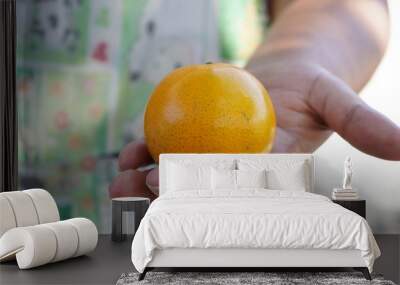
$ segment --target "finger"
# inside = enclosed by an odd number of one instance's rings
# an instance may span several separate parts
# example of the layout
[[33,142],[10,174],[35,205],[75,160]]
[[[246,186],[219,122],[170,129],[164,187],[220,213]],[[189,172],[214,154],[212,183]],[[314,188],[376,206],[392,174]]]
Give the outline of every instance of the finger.
[[352,89],[339,79],[332,75],[324,71],[316,80],[309,96],[309,104],[321,117],[327,125],[355,147],[366,153],[383,159],[394,160],[400,160],[400,128],[394,123],[383,115],[370,107],[358,97]]
[[119,167],[120,171],[131,169],[135,169],[137,168],[154,162],[149,152],[146,144],[143,138],[140,140],[134,141],[125,146],[119,155]]
[[156,168],[152,169],[147,175],[146,180],[146,184],[149,189],[154,193],[157,195],[159,194],[159,170],[157,166]]
[[143,197],[147,197],[152,200],[156,198],[156,195],[149,190],[146,185],[146,177],[148,173],[130,169],[122,172],[114,179],[112,183],[109,187],[109,194],[111,198],[118,197],[136,196]]

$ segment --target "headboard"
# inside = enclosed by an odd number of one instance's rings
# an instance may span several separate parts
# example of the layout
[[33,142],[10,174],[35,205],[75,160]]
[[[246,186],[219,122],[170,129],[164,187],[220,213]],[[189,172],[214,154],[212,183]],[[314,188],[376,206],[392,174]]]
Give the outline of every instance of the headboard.
[[314,158],[312,154],[161,154],[159,160],[159,194],[161,195],[166,192],[167,170],[167,166],[169,161],[179,161],[181,162],[186,160],[192,163],[199,162],[199,163],[204,162],[211,165],[215,162],[223,160],[230,160],[235,161],[239,159],[265,159],[273,161],[281,160],[298,161],[302,161],[307,162],[309,169],[309,175],[308,179],[309,183],[309,189],[306,189],[307,192],[314,192],[315,175],[314,164]]

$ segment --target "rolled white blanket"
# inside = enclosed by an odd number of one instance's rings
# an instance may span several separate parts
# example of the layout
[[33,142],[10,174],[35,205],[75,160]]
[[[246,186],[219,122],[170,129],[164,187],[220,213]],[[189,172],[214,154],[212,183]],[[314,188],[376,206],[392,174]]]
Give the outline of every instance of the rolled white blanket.
[[98,234],[96,226],[90,220],[83,218],[75,218],[68,220],[55,222],[51,223],[25,227],[20,227],[9,230],[0,238],[0,261],[8,260],[16,257],[18,265],[20,269],[26,269],[36,267],[44,264],[82,255],[91,251],[96,247],[98,239]]

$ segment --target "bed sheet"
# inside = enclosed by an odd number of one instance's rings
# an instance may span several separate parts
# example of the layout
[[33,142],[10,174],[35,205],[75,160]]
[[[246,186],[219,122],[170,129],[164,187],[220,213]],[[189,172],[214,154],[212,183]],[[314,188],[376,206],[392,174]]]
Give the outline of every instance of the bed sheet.
[[327,197],[312,193],[293,191],[283,191],[259,189],[242,189],[238,191],[219,191],[217,192],[195,190],[167,193],[154,201],[140,224],[132,244],[132,261],[137,270],[141,273],[152,258],[155,249],[175,248],[270,248],[279,249],[283,248],[296,249],[359,249],[367,267],[372,271],[374,260],[379,257],[380,252],[367,221],[360,216],[334,203]]

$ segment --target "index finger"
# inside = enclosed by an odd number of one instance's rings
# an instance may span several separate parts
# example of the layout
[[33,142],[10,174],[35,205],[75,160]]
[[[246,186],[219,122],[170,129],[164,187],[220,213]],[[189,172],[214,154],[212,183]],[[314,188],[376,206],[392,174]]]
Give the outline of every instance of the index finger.
[[[400,128],[393,122],[381,114],[370,107],[357,96],[352,89],[334,76],[323,74],[318,81],[314,84],[314,88],[310,93],[310,103],[313,108],[321,117],[327,125],[355,147],[366,153],[383,159],[392,160],[400,160]],[[314,94],[314,90],[318,91]]]
[[124,171],[130,169],[136,169],[143,166],[154,163],[154,161],[143,138],[132,142],[125,146],[122,150],[119,155],[119,167],[120,171]]

